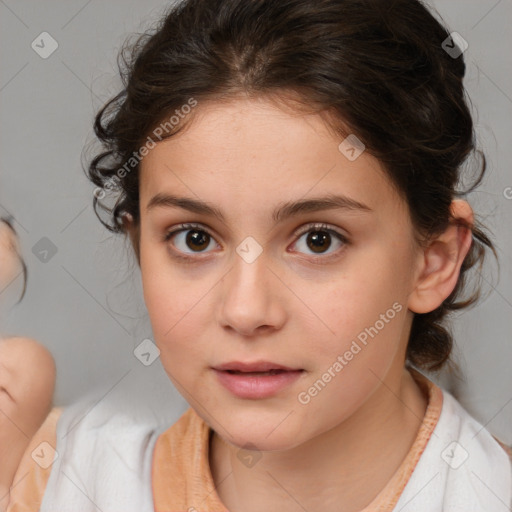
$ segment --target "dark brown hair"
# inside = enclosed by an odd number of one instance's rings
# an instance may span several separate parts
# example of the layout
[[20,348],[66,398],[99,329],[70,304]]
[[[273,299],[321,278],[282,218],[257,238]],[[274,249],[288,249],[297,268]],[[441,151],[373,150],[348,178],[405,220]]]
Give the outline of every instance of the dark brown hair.
[[[475,133],[463,83],[465,65],[463,55],[445,52],[446,42],[456,49],[447,29],[422,2],[414,0],[184,0],[171,7],[155,28],[124,44],[118,63],[124,88],[97,113],[94,129],[104,148],[89,164],[88,177],[101,190],[115,191],[114,204],[107,205],[103,192],[94,196],[95,211],[105,226],[113,232],[125,232],[122,215],[131,214],[137,227],[139,220],[138,160],[132,160],[149,137],[154,140],[155,128],[191,101],[227,101],[241,94],[284,98],[289,93],[300,100],[293,106],[325,115],[329,125],[341,138],[353,133],[384,166],[386,174],[407,203],[420,243],[428,243],[429,238],[443,232],[451,222],[462,223],[450,215],[450,201],[471,191],[481,183],[486,167],[485,155],[475,148]],[[420,368],[439,369],[448,359],[452,349],[452,336],[444,320],[449,313],[473,304],[479,297],[479,286],[469,298],[461,298],[468,270],[478,264],[481,269],[487,247],[496,252],[482,225],[476,220],[472,230],[472,246],[462,265],[458,283],[448,298],[434,311],[414,316],[407,353],[408,362]],[[468,190],[459,192],[465,162],[471,156],[481,156],[478,175]],[[192,111],[175,125],[168,123],[164,139],[177,133],[195,116]],[[137,239],[132,240],[138,255]],[[109,219],[101,218],[106,211]]]

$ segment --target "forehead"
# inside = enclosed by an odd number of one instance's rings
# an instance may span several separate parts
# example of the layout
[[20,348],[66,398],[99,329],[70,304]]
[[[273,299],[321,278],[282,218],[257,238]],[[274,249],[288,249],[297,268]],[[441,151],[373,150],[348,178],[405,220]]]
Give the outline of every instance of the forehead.
[[274,207],[280,201],[334,193],[347,196],[362,203],[384,205],[386,197],[390,205],[397,204],[397,196],[379,161],[365,151],[355,158],[347,158],[346,145],[352,143],[335,134],[320,115],[279,108],[274,102],[259,98],[234,100],[228,103],[207,103],[196,107],[192,120],[182,132],[159,143],[142,159],[140,177],[141,208],[147,205],[155,194],[165,192],[206,200],[214,199],[228,208],[245,204],[261,209]]

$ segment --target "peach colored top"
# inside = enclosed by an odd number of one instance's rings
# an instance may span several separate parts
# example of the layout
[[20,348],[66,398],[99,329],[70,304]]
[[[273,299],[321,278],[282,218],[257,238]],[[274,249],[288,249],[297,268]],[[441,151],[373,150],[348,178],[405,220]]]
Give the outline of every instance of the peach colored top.
[[[212,431],[193,409],[189,408],[173,425],[158,437],[153,454],[152,471],[152,487],[155,512],[227,512],[216,491],[209,465],[209,444]],[[440,417],[443,401],[443,394],[440,388],[417,371],[409,370],[428,399],[426,412],[415,439],[408,453],[393,476],[377,496],[362,512],[391,512],[398,501],[422,454]],[[52,447],[56,447],[56,425],[62,409],[54,408],[27,448],[14,480],[8,512],[33,512],[39,510],[52,467],[44,469],[34,461],[32,454],[44,441]],[[502,445],[505,450],[512,456],[511,450]]]
[[[45,459],[49,455],[48,451],[56,448],[56,431],[58,419],[63,411],[63,408],[54,408],[50,413],[41,427],[36,433],[29,444],[24,454],[16,473],[11,487],[10,500],[7,512],[35,512],[39,510],[50,474],[52,466],[44,468],[47,464]],[[42,453],[47,455],[41,459],[44,464],[40,465],[36,461]],[[50,448],[46,445],[41,443],[48,443]],[[34,458],[31,456],[34,452]]]

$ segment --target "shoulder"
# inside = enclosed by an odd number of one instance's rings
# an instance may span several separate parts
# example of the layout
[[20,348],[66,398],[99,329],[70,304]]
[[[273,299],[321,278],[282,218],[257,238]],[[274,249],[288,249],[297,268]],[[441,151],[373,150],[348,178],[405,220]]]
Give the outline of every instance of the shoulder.
[[[142,403],[139,399],[113,400],[98,400],[97,394],[91,394],[65,408],[55,408],[34,437],[26,451],[16,474],[9,504],[8,512],[23,512],[65,510],[80,510],[84,512],[95,512],[99,510],[122,510],[126,512],[145,510],[153,510],[151,487],[152,458],[156,441],[162,432],[169,429],[169,416],[176,418],[176,413],[162,408],[162,403]],[[176,428],[184,427],[183,422],[176,422]]]
[[41,506],[41,511],[68,510],[80,510],[84,512],[117,509],[127,511],[148,509],[151,505],[150,483],[151,473],[151,457],[158,430],[158,426],[150,414],[143,414],[134,402],[131,409],[105,401],[99,403],[94,396],[77,402],[66,409],[61,416],[57,428],[57,447],[58,457],[54,463]]
[[[404,511],[413,510],[404,505],[417,494],[423,502],[433,509],[446,510],[471,510],[475,512],[485,512],[489,510],[498,510],[504,503],[509,504],[512,499],[512,466],[511,461],[505,450],[483,425],[479,422],[447,391],[442,390],[443,402],[440,416],[426,447],[401,497],[400,505],[405,506]],[[419,499],[413,500],[417,512],[429,509],[422,508]]]
[[440,419],[440,433],[446,432],[447,434],[457,438],[460,443],[466,443],[467,449],[476,452],[485,453],[490,457],[494,457],[501,462],[507,464],[511,456],[511,449],[497,439],[474,417],[463,407],[459,401],[446,391],[443,391],[443,407]]
[[443,392],[446,407],[443,407],[444,419],[439,432],[440,441],[449,442],[442,453],[443,460],[448,468],[446,480],[453,493],[464,494],[465,503],[470,504],[471,500],[480,505],[482,510],[499,509],[504,503],[508,505],[512,503],[512,462],[509,450],[501,443],[449,393]]
[[14,478],[9,500],[8,512],[31,512],[35,510],[39,510],[50,475],[53,463],[58,455],[56,451],[57,439],[56,433],[58,420],[63,412],[63,408],[53,408],[40,428],[33,437],[24,454]]

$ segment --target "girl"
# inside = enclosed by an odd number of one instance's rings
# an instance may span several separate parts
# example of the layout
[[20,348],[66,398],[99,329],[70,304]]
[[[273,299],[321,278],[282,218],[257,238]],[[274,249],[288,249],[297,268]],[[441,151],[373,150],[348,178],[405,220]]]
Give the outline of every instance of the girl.
[[95,185],[94,204],[108,230],[129,234],[141,270],[145,300],[161,360],[169,377],[191,406],[175,424],[161,428],[95,409],[72,407],[43,426],[34,439],[56,447],[58,458],[46,474],[26,457],[21,463],[28,476],[14,488],[10,510],[195,511],[207,512],[307,511],[506,511],[511,503],[511,463],[505,449],[449,395],[418,371],[439,369],[448,362],[453,341],[445,324],[446,315],[475,301],[476,295],[464,296],[467,273],[494,247],[457,186],[462,165],[475,149],[472,119],[464,97],[464,50],[421,2],[414,0],[185,0],[172,7],[154,32],[141,36],[121,69],[125,88],[98,113],[94,129],[105,149],[91,161],[87,174]]

